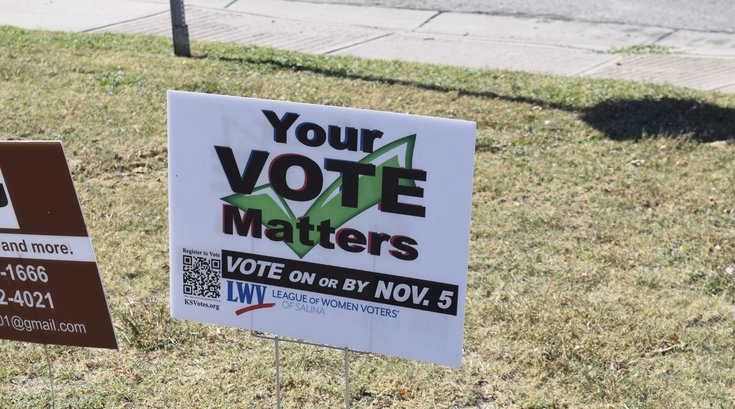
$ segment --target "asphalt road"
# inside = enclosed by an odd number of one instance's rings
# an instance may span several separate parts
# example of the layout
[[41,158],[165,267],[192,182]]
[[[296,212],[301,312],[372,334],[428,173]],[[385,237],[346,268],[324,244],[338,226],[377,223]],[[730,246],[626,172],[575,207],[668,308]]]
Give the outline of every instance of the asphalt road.
[[542,1],[532,0],[297,0],[318,3],[326,3],[381,6],[385,7],[477,13],[500,15],[511,15],[535,17],[546,17],[565,20],[597,22],[625,23],[639,25],[716,32],[735,33],[735,2],[731,0],[546,0]]

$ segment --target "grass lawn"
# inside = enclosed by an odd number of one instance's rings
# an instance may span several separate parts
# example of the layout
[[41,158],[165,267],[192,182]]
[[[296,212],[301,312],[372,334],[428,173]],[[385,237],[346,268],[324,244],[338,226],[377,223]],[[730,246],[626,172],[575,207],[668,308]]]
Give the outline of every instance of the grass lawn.
[[[274,408],[273,344],[237,329],[172,320],[168,312],[168,274],[166,89],[176,89],[413,113],[477,121],[478,127],[463,366],[460,370],[381,356],[353,355],[350,391],[354,407],[437,408],[637,408],[731,407],[735,399],[735,143],[735,97],[660,86],[309,55],[234,45],[193,43],[196,59],[173,58],[168,39],[143,36],[62,34],[0,27],[0,139],[55,139],[63,141],[95,248],[121,346],[120,352],[51,346],[59,407],[219,407]],[[287,344],[282,351],[283,406],[287,408],[340,407],[343,397],[341,352]],[[0,407],[42,407],[50,403],[42,346],[0,340]]]

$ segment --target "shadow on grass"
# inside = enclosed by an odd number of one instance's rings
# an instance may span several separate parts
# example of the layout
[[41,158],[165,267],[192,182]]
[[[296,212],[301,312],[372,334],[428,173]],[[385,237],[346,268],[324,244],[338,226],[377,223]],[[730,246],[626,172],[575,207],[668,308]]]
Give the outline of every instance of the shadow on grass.
[[581,117],[585,122],[604,133],[610,139],[619,141],[628,140],[639,140],[648,136],[662,136],[672,138],[686,137],[699,142],[710,142],[731,139],[735,139],[735,110],[687,99],[662,98],[658,99],[617,100],[603,101],[583,111]]
[[564,105],[522,96],[511,96],[499,94],[491,91],[474,91],[456,87],[452,87],[435,84],[430,84],[402,79],[398,79],[366,74],[350,73],[343,70],[324,68],[290,63],[290,62],[271,59],[232,57],[214,57],[205,55],[191,57],[197,59],[215,59],[221,61],[248,64],[254,64],[269,65],[281,69],[286,69],[298,72],[308,72],[322,75],[326,77],[356,80],[371,82],[378,82],[389,85],[398,85],[416,88],[423,90],[442,92],[455,92],[460,96],[468,96],[539,105],[547,108],[571,110]]
[[548,108],[580,113],[580,118],[591,126],[604,133],[607,138],[618,141],[631,140],[635,141],[648,137],[688,138],[698,142],[709,142],[725,140],[735,140],[735,109],[722,107],[689,99],[664,98],[658,99],[649,98],[635,99],[605,100],[590,107],[578,107],[529,97],[504,95],[489,91],[483,92],[401,79],[388,78],[372,75],[346,72],[342,70],[295,64],[291,62],[274,59],[255,59],[206,56],[193,57],[202,59],[213,58],[223,61],[247,64],[264,64],[283,69],[310,72],[329,77],[342,78],[404,86],[439,92],[455,92],[459,95],[501,100],[511,102],[531,104]]

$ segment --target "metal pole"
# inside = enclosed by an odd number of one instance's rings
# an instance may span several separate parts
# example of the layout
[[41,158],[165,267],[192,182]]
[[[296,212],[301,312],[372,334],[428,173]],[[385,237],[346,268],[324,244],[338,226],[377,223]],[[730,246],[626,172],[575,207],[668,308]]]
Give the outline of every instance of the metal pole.
[[176,56],[187,57],[191,57],[189,42],[188,26],[186,25],[184,11],[184,4],[183,0],[170,0],[170,5],[172,25],[174,53]]
[[276,389],[277,409],[281,408],[280,384],[280,360],[279,358],[280,342],[279,338],[275,338],[275,350],[276,372]]
[[48,367],[49,377],[51,396],[51,409],[55,409],[55,397],[54,380],[54,376],[53,374],[51,358],[49,353],[47,344],[44,344],[44,350],[47,361]]
[[344,363],[345,385],[345,408],[348,409],[350,408],[350,404],[349,383],[349,349],[345,347],[344,352]]

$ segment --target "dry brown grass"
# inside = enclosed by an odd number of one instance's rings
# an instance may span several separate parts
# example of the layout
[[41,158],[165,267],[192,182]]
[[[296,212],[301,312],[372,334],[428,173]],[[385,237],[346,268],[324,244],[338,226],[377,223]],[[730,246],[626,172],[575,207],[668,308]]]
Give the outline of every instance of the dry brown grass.
[[[733,318],[735,246],[735,145],[721,141],[735,136],[735,98],[657,86],[306,55],[227,45],[195,44],[200,59],[172,58],[167,40],[140,36],[61,34],[0,28],[0,138],[63,140],[96,250],[121,346],[118,352],[52,347],[60,407],[274,407],[273,345],[235,329],[173,320],[168,317],[168,278],[165,90],[180,89],[453,117],[477,121],[478,129],[464,358],[461,370],[379,356],[354,356],[351,388],[354,407],[436,408],[495,407],[636,407],[657,408],[730,407],[735,399],[735,338]],[[341,353],[288,344],[282,353],[283,407],[316,408],[340,406],[342,398]],[[0,340],[0,407],[38,407],[48,404],[45,366],[41,346]]]

